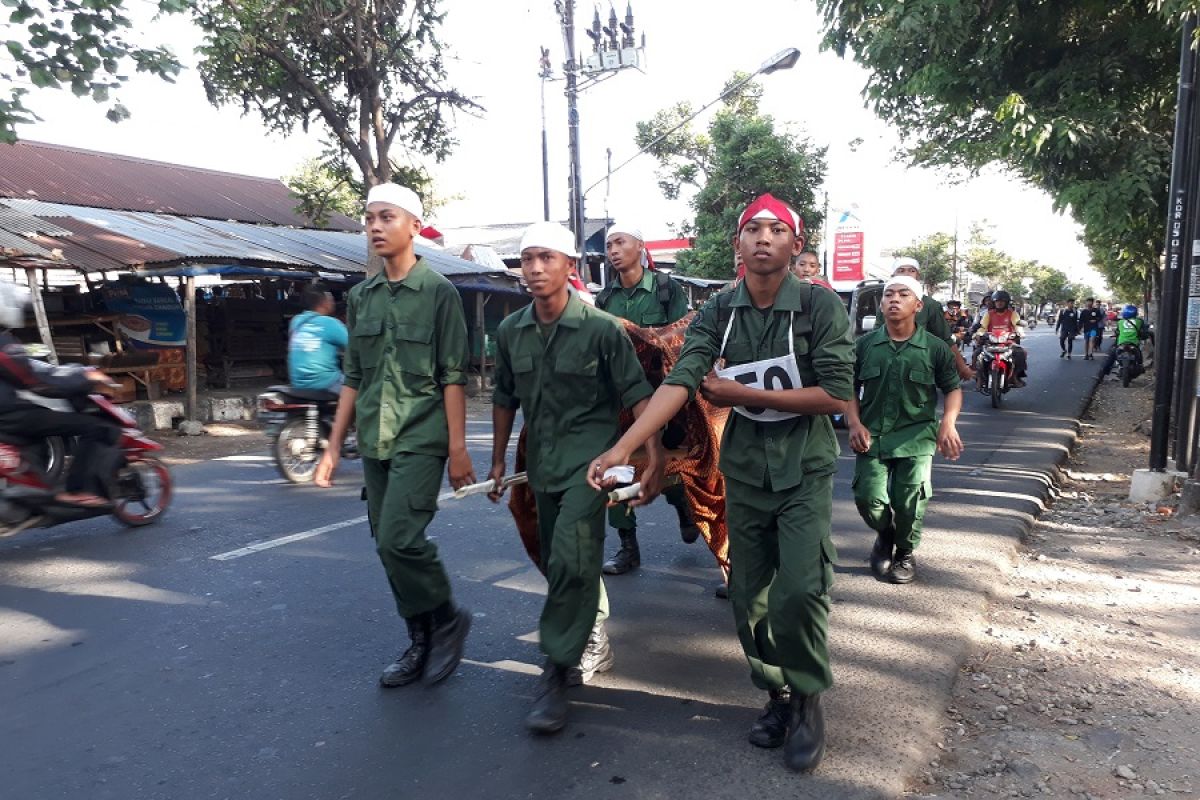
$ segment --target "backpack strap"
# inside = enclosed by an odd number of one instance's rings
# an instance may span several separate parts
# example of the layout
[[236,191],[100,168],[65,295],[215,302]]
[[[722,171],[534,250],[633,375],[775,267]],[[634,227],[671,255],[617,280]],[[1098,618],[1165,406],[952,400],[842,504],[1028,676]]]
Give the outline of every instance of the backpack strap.
[[615,291],[616,280],[610,282],[597,293],[594,298],[595,305],[602,310],[604,310]]
[[662,305],[665,314],[669,315],[672,296],[675,289],[674,282],[669,275],[658,271],[652,271],[655,277],[657,301]]

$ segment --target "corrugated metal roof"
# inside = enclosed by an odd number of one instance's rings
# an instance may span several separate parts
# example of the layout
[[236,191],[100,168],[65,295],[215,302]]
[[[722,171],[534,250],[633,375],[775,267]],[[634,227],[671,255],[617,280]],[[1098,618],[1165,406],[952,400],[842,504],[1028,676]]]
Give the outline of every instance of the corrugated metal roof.
[[[365,234],[356,234],[324,230],[281,228],[275,229],[279,234],[311,247],[332,253],[348,260],[358,259],[360,263],[365,264],[368,244]],[[417,243],[413,245],[417,254],[427,261],[440,273],[448,277],[459,275],[475,275],[491,273],[497,271],[484,265],[469,262],[428,245]]]
[[[310,222],[295,212],[296,200],[281,181],[30,141],[0,147],[0,197],[30,199],[117,210],[138,211],[282,225],[306,225]],[[328,221],[331,228],[354,231],[362,229],[358,222],[337,213]]]
[[12,208],[0,203],[0,229],[13,233],[26,235],[41,234],[52,236],[58,236],[69,235],[69,232],[55,224],[39,218],[31,214]]
[[186,261],[187,257],[174,250],[150,245],[107,228],[97,226],[69,217],[62,217],[65,226],[69,226],[68,235],[55,238],[43,236],[37,238],[38,243],[48,248],[57,248],[61,250],[65,259],[73,266],[85,272],[108,271],[122,271],[147,264],[174,264]]
[[7,251],[16,251],[7,253],[9,255],[33,255],[48,258],[53,258],[53,254],[48,250],[40,246],[25,236],[0,229],[0,258],[4,257]]
[[[309,262],[233,237],[183,218],[166,215],[83,207],[64,204],[37,203],[38,216],[69,217],[178,254],[194,261],[218,261],[257,262],[295,266],[310,266]],[[9,204],[21,210],[27,210],[26,201],[12,199]]]
[[359,252],[357,258],[349,259],[339,254],[316,248],[284,233],[294,229],[244,223],[207,220],[192,218],[193,222],[297,258],[325,269],[350,273],[364,272],[365,268],[365,256],[366,240],[364,234],[346,233],[335,234],[358,240]]
[[[487,225],[456,227],[439,226],[439,231],[443,233],[446,245],[460,248],[470,245],[485,245],[492,248],[502,259],[516,259],[520,257],[520,241],[525,231],[531,223],[504,223]],[[590,240],[599,232],[606,230],[607,220],[585,220],[585,239]]]

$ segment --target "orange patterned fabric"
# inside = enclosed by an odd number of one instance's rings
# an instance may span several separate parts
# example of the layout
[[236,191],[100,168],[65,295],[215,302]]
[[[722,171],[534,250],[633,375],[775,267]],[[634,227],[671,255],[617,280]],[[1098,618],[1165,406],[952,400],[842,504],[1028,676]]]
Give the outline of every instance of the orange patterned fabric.
[[[720,443],[729,409],[716,408],[697,395],[695,400],[687,405],[669,426],[668,439],[672,430],[682,434],[682,442],[672,447],[666,470],[667,476],[678,475],[684,487],[693,519],[724,573],[728,574],[728,534],[726,524],[724,479],[718,469]],[[657,387],[677,360],[692,313],[674,324],[654,329],[640,328],[626,321],[624,323],[650,383]],[[512,487],[509,505],[523,544],[530,558],[545,572],[540,563],[536,508],[533,493],[527,483]],[[515,471],[525,471],[525,434],[522,430],[517,449]],[[621,426],[623,431],[632,423],[632,414],[622,411]]]

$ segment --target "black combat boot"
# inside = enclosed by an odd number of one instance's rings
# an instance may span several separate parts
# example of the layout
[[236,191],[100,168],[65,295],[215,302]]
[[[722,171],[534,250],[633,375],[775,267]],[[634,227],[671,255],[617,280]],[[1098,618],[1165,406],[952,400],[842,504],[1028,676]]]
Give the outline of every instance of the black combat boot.
[[769,700],[762,715],[752,724],[748,737],[750,744],[763,748],[778,748],[786,742],[790,715],[790,705],[791,695],[789,689],[785,688],[780,690],[771,690]]
[[394,688],[407,685],[419,679],[423,674],[428,657],[428,642],[429,614],[406,619],[411,643],[408,649],[397,659],[385,668],[380,677],[380,686],[387,688]]
[[557,733],[566,725],[568,714],[568,702],[566,692],[566,683],[568,668],[555,664],[547,659],[537,689],[537,695],[532,708],[526,718],[526,726],[530,731],[541,734]]
[[880,578],[886,578],[892,563],[895,529],[890,527],[886,531],[878,533],[870,555],[870,566],[873,573]]
[[612,669],[614,662],[610,641],[603,621],[597,621],[593,627],[579,665],[568,669],[566,682],[568,686],[577,686],[589,683],[597,672],[606,672]]
[[690,510],[686,503],[686,499],[682,499],[679,504],[675,506],[680,527],[680,532],[681,540],[686,544],[691,544],[697,541],[701,534],[700,530],[693,520]]
[[457,668],[462,658],[465,641],[471,625],[472,617],[468,609],[447,604],[433,612],[429,640],[429,653],[423,681],[428,685],[432,685],[450,676]]
[[915,578],[916,574],[915,561],[912,550],[903,550],[898,548],[895,553],[894,559],[888,574],[890,581],[897,584],[906,584],[912,582]]
[[825,746],[824,720],[819,694],[806,696],[793,692],[790,704],[790,716],[787,739],[784,750],[784,759],[787,767],[798,772],[807,772],[815,769],[823,757]]
[[636,527],[626,530],[618,529],[621,545],[618,551],[602,565],[603,574],[618,575],[626,573],[633,569],[640,567],[640,551],[636,536]]

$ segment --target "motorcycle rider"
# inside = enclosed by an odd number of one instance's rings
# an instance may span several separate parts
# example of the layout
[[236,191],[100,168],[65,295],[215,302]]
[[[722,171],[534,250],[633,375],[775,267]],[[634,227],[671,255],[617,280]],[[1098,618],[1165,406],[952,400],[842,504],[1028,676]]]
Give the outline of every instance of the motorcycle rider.
[[1071,298],[1066,300],[1066,305],[1059,313],[1055,327],[1055,331],[1059,334],[1061,352],[1060,357],[1071,360],[1074,340],[1078,334],[1080,321],[1079,314],[1075,307],[1075,300]]
[[1009,334],[1012,338],[1012,358],[1014,369],[1013,387],[1018,388],[1025,386],[1027,360],[1026,351],[1019,346],[1021,319],[1019,313],[1011,307],[1011,296],[1008,291],[1000,290],[993,293],[991,297],[991,309],[985,312],[975,328],[976,332],[982,329],[981,340],[987,335],[998,335]]
[[1118,355],[1124,345],[1133,345],[1137,360],[1137,366],[1140,373],[1143,363],[1143,356],[1140,344],[1145,339],[1153,339],[1153,335],[1146,329],[1145,322],[1138,316],[1139,312],[1137,306],[1129,304],[1122,309],[1121,316],[1117,324],[1117,336],[1116,341],[1110,352],[1103,371],[1103,376],[1107,377],[1115,365]]
[[952,346],[957,349],[961,349],[962,342],[970,325],[970,320],[963,310],[961,300],[953,299],[946,302],[944,317],[951,332],[952,340]]
[[348,331],[344,324],[332,316],[336,306],[330,292],[311,285],[305,287],[301,295],[301,301],[305,310],[293,318],[289,326],[288,365],[290,383],[293,388],[312,391],[327,391],[333,394],[339,394],[343,381],[343,375],[339,367],[339,355],[348,345]]
[[109,478],[115,470],[120,433],[117,428],[87,414],[55,411],[23,398],[17,392],[28,391],[48,397],[70,399],[96,391],[97,384],[111,383],[110,378],[98,370],[76,365],[55,366],[30,358],[25,347],[8,330],[24,325],[25,309],[29,302],[29,289],[0,280],[0,429],[0,433],[27,439],[41,439],[52,436],[69,436],[77,439],[63,491],[55,495],[56,502],[86,508],[103,508],[109,505]]

